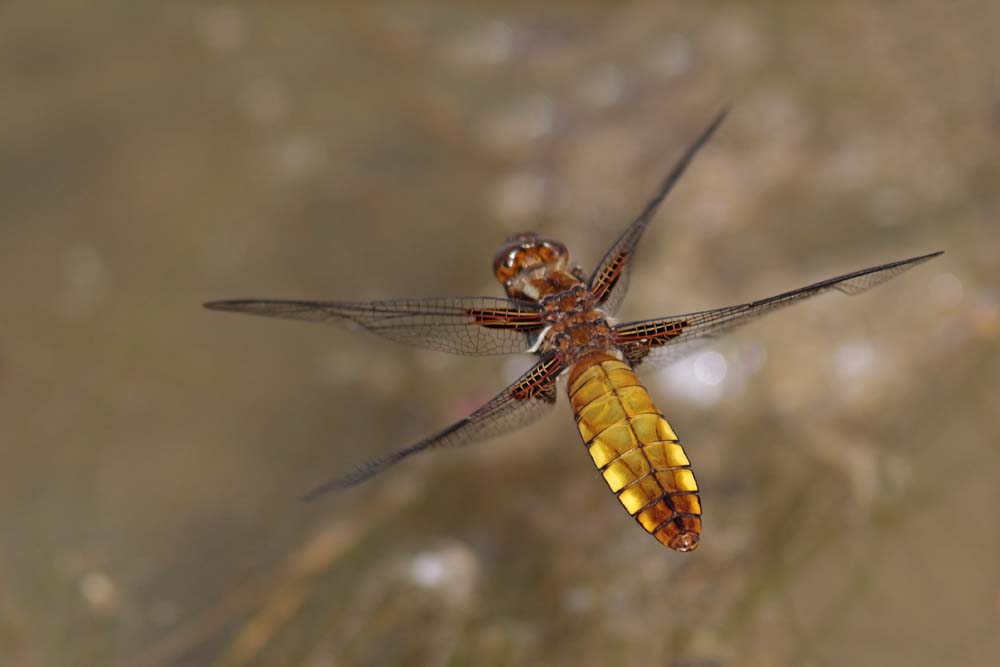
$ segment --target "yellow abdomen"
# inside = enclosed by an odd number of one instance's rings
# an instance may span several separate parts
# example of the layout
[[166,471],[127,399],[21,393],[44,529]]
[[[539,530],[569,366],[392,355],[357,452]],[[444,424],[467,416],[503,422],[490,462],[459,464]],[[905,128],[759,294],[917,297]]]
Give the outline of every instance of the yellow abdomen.
[[579,430],[591,456],[609,486],[629,513],[649,533],[666,546],[681,552],[691,551],[697,547],[701,530],[701,509],[697,486],[688,458],[669,424],[658,410],[628,364],[603,353],[579,362],[570,371],[568,390]]

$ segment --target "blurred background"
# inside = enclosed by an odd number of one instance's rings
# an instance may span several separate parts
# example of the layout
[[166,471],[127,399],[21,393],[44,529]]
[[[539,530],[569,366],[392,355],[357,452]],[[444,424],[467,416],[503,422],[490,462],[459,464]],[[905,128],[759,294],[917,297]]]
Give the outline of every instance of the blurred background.
[[[0,664],[16,666],[663,665],[667,667],[996,664],[1000,658],[1000,262],[1000,51],[996,2],[908,3],[411,3],[3,3],[0,13],[0,556]],[[663,549],[625,514],[583,451],[564,397],[557,414],[522,432],[481,445],[423,456],[345,495],[304,506],[297,497],[312,485],[441,428],[491,397],[526,365],[526,359],[464,358],[400,347],[353,331],[204,311],[205,300],[244,297],[359,299],[502,293],[491,277],[491,256],[509,233],[532,228],[564,240],[587,270],[643,205],[681,149],[728,102],[734,110],[646,233],[623,317],[637,319],[739,303],[863,267],[937,250],[947,253],[856,299],[830,294],[766,318],[696,357],[645,379],[688,449],[703,495],[705,531],[700,549],[685,556]]]

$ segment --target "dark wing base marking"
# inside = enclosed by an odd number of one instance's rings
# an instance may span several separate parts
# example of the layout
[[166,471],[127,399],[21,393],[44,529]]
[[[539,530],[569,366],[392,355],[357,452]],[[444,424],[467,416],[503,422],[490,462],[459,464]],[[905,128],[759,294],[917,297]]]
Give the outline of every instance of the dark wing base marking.
[[235,300],[211,302],[204,304],[209,309],[324,323],[352,323],[387,339],[428,349],[464,355],[490,355],[526,352],[532,348],[544,325],[538,307],[529,302],[487,297],[458,297],[453,298],[405,299],[363,302],[305,301],[297,300]]
[[410,446],[383,457],[372,460],[350,473],[322,484],[303,496],[303,500],[311,501],[327,493],[339,491],[358,485],[409,457],[432,448],[463,445],[481,441],[525,426],[546,413],[556,402],[556,379],[562,368],[561,362],[554,356],[539,362],[515,382],[486,404],[468,416],[441,431]]
[[614,329],[614,338],[619,348],[633,367],[639,364],[651,349],[666,345],[671,341],[682,335],[689,326],[688,320],[683,319],[655,320],[636,322],[620,325]]
[[619,237],[605,254],[591,278],[589,285],[597,300],[597,305],[610,314],[617,312],[628,286],[630,263],[636,246],[646,228],[652,220],[659,207],[682,176],[698,152],[708,141],[723,121],[728,112],[727,108],[719,112],[711,122],[688,148],[673,166],[655,195],[636,219]]
[[541,316],[538,312],[532,311],[525,312],[508,309],[492,309],[470,308],[465,312],[477,324],[488,329],[496,329],[520,331],[528,331],[537,329],[543,325]]
[[941,251],[864,269],[829,279],[767,298],[743,304],[671,317],[620,324],[614,328],[614,338],[633,367],[642,363],[645,367],[662,367],[682,358],[710,340],[732,329],[752,321],[766,313],[798,302],[824,292],[835,290],[851,296],[862,293],[921,263],[943,254]]

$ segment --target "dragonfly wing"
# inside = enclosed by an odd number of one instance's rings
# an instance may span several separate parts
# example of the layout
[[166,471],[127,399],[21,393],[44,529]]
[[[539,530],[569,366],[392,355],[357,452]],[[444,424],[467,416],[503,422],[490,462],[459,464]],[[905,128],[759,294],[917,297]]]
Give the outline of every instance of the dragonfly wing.
[[537,306],[529,302],[489,297],[459,297],[353,302],[283,300],[236,300],[209,302],[204,305],[210,309],[325,323],[353,323],[375,334],[394,341],[434,350],[465,355],[490,355],[525,352],[533,348],[543,328],[542,320]]
[[358,485],[401,461],[426,450],[446,446],[456,446],[474,443],[518,429],[534,421],[546,413],[556,403],[556,379],[562,369],[561,363],[553,356],[541,361],[489,402],[468,416],[441,431],[410,446],[383,457],[369,461],[351,473],[329,481],[315,488],[304,496],[304,500],[312,500],[329,492],[342,490]]
[[607,251],[590,279],[590,288],[597,297],[598,305],[606,312],[613,315],[619,308],[627,290],[632,257],[639,241],[661,204],[681,177],[697,153],[707,142],[725,118],[729,109],[723,109],[712,121],[709,125],[688,148],[672,168],[656,193],[633,223],[628,227]]
[[689,354],[718,336],[774,310],[785,307],[824,292],[836,290],[849,295],[861,294],[918,264],[938,256],[941,251],[925,255],[865,269],[833,278],[764,299],[738,305],[672,317],[620,324],[615,329],[614,335],[621,350],[632,364],[655,368],[666,366]]

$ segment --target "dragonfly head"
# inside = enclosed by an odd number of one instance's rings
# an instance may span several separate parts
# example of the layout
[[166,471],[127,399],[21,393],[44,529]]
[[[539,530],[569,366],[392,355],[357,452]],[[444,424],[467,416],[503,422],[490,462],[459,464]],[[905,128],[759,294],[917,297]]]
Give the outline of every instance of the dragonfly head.
[[495,276],[513,298],[524,296],[522,289],[527,281],[536,278],[549,271],[565,271],[568,265],[569,253],[565,245],[553,239],[544,237],[532,232],[517,234],[509,238],[496,254],[494,262]]

